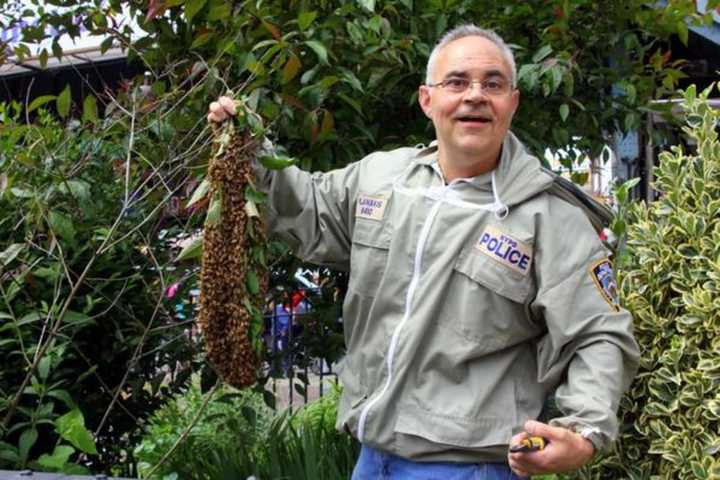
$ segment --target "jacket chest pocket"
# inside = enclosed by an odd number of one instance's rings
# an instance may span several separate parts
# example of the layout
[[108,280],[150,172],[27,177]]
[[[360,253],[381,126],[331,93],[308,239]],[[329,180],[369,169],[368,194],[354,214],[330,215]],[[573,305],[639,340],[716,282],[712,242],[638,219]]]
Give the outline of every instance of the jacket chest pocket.
[[493,259],[490,255],[480,252],[475,246],[467,246],[461,253],[456,262],[454,270],[489,289],[495,293],[515,303],[523,304],[527,301],[533,287],[533,279],[529,264],[526,273],[521,273],[507,266],[501,261]]
[[375,296],[378,287],[385,272],[392,235],[392,227],[387,220],[383,221],[377,221],[369,219],[357,218],[352,239],[350,275],[348,288],[358,293],[368,296]]
[[446,325],[466,339],[482,345],[481,350],[485,353],[501,349],[529,338],[537,333],[537,328],[528,316],[526,306],[535,295],[535,284],[530,265],[526,274],[521,273],[486,254],[480,251],[472,244],[462,250],[455,263],[448,290],[442,318]]

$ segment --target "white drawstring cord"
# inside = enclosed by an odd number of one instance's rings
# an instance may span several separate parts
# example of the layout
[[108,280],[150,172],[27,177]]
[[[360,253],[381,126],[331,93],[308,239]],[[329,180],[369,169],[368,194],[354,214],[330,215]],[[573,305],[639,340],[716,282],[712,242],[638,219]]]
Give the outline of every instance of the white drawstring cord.
[[491,179],[495,210],[494,211],[495,218],[499,220],[506,218],[509,213],[509,208],[507,205],[503,204],[496,189],[495,169],[492,172],[492,179]]
[[493,197],[493,204],[476,204],[462,200],[458,192],[451,188],[460,183],[470,183],[473,181],[468,178],[460,178],[453,180],[450,184],[442,186],[415,188],[405,187],[402,183],[403,177],[407,176],[410,170],[417,165],[416,162],[411,162],[405,170],[394,179],[393,184],[393,190],[409,195],[419,195],[428,197],[436,201],[443,201],[459,207],[492,211],[496,219],[501,220],[505,219],[509,213],[509,207],[502,202],[497,191],[495,173],[494,169],[491,178]]

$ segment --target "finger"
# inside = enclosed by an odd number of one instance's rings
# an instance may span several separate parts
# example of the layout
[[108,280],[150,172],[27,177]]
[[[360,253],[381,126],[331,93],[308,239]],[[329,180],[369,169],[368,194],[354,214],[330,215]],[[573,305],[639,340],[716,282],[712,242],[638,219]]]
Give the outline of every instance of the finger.
[[529,477],[533,475],[539,475],[545,473],[544,470],[533,465],[528,465],[521,462],[514,462],[509,464],[510,468],[517,474],[523,477]]
[[528,477],[530,476],[530,472],[520,464],[511,460],[509,460],[509,465],[512,471],[517,475],[523,477]]
[[212,112],[207,115],[207,120],[211,122],[215,122],[219,123],[223,121],[228,117],[225,113],[218,113]]
[[231,98],[226,96],[222,96],[218,98],[218,102],[227,113],[232,116],[237,113],[235,101]]
[[529,436],[528,433],[523,431],[513,436],[510,441],[510,445],[516,445]]
[[528,478],[530,477],[530,473],[520,468],[515,468],[511,467],[511,469],[515,475],[520,476],[518,477]]
[[544,423],[532,420],[528,420],[525,424],[525,431],[532,436],[540,436],[545,438],[550,441],[557,441],[564,440],[567,436],[569,432],[567,429],[560,427],[554,427]]

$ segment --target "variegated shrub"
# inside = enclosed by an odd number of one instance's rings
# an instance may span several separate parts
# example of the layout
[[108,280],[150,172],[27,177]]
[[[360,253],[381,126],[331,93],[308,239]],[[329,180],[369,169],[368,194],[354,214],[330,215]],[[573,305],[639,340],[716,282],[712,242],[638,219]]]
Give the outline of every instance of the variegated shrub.
[[710,108],[707,99],[714,86],[697,95],[694,85],[684,93],[685,132],[690,148],[675,146],[661,154],[655,173],[655,186],[661,197],[648,205],[641,203],[635,204],[629,212],[627,254],[620,270],[621,292],[625,305],[634,315],[636,337],[641,347],[642,359],[639,374],[620,406],[625,428],[613,453],[593,467],[589,477],[611,479],[720,479],[720,143],[717,130],[720,113]]

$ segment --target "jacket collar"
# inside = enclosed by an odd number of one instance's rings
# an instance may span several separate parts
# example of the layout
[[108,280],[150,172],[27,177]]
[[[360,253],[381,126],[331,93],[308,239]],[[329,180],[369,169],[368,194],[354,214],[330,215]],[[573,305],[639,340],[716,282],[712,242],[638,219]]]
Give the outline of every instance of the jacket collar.
[[[497,185],[501,199],[509,205],[517,204],[532,196],[547,189],[552,183],[552,178],[543,172],[539,159],[527,153],[523,144],[510,130],[504,139],[499,163],[495,170]],[[433,141],[429,145],[418,152],[415,158],[417,164],[433,167],[439,170],[437,141]],[[489,181],[490,172],[473,178],[473,184],[480,188],[485,187]]]

